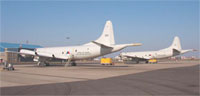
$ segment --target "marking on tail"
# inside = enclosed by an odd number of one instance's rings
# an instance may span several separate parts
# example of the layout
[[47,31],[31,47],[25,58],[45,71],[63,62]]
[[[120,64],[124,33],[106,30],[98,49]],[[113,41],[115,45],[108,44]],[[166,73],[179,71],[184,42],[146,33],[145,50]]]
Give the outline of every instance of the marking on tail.
[[181,45],[181,43],[179,37],[176,36],[176,38],[175,36],[172,44],[170,47],[179,51],[181,51],[182,50]]
[[96,40],[94,41],[102,44],[103,44],[108,46],[113,45],[115,44],[114,35],[112,23],[111,21],[107,21],[104,28],[102,35]]

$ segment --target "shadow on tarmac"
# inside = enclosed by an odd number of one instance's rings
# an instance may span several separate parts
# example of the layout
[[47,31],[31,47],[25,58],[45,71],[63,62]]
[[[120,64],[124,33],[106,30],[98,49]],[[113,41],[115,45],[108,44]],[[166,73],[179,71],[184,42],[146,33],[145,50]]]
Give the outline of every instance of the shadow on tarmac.
[[73,82],[56,83],[50,84],[46,84],[34,85],[24,86],[8,87],[4,87],[0,88],[2,96],[5,95],[124,95],[132,95],[130,96],[136,95],[134,96],[143,95],[195,95],[199,96],[199,65],[195,65],[197,66],[164,69],[146,72],[140,73],[121,76],[94,80],[92,80]]

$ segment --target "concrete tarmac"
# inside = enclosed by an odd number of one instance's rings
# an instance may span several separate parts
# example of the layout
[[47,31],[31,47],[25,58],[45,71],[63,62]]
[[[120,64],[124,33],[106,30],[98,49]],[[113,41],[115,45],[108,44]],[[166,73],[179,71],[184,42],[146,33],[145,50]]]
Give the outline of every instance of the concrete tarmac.
[[1,85],[0,89],[1,91],[1,95],[63,95],[87,95],[96,95],[100,96],[105,95],[117,95],[121,96],[128,95],[133,96],[144,95],[148,96],[157,95],[161,96],[172,95],[181,95],[199,96],[199,61],[169,61],[167,62],[162,62],[158,64],[121,64],[113,66],[103,66],[96,64],[95,65],[89,64],[79,65],[75,67],[70,67],[66,68],[62,66],[40,67],[36,67],[32,65],[17,65],[15,71],[1,71]]

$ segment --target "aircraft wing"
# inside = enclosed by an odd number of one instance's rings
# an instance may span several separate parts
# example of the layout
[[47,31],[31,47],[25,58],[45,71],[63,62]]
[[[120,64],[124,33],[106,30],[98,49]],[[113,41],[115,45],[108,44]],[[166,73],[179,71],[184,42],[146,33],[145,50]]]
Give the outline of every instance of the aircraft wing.
[[19,52],[5,51],[7,52],[14,53],[22,55],[36,56],[42,57],[49,58],[64,59],[65,59],[65,60],[69,58],[65,57],[64,57],[56,55],[49,53],[47,53],[37,52],[25,49],[21,49],[20,52]]
[[147,60],[151,58],[149,58],[140,56],[135,56],[127,55],[123,55],[123,57],[125,57],[135,59]]
[[31,50],[21,49],[19,53],[21,54],[28,55],[36,56],[47,57],[53,58],[53,54],[48,53],[44,53],[32,51]]

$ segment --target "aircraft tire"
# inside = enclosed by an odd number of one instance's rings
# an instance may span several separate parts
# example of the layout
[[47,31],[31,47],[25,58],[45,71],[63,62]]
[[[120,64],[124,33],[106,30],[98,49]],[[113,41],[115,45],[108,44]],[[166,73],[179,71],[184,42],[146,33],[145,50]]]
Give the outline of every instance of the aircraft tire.
[[73,63],[72,61],[71,66],[77,66],[77,65],[74,61]]

